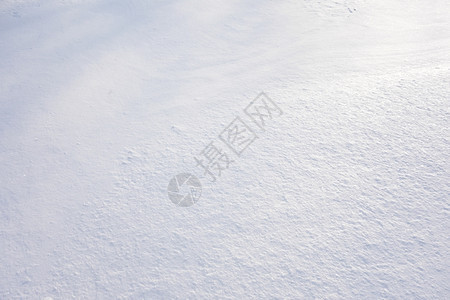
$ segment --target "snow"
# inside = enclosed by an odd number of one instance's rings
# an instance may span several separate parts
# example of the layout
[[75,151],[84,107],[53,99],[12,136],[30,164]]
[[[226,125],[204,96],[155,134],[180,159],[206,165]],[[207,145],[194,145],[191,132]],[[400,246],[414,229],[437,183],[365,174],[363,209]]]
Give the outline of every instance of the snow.
[[[445,299],[450,297],[449,135],[450,79],[450,6],[446,0],[214,1],[2,0],[0,8],[0,299],[209,299],[213,298],[366,299]],[[179,207],[170,201],[167,190],[171,178],[180,173],[194,174],[202,183],[201,199],[190,207]],[[217,136],[239,115],[259,136],[239,157],[227,149]],[[214,183],[194,161],[211,141],[223,147],[233,161]],[[268,121],[266,130],[259,129],[242,111],[263,90],[284,112]]]

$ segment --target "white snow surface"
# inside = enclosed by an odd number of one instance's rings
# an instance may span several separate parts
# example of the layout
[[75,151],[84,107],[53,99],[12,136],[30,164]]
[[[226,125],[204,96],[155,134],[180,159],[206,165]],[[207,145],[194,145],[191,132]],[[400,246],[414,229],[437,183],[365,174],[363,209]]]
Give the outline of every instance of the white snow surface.
[[[428,299],[450,299],[450,145],[449,140],[450,94],[450,3],[446,0],[385,0],[211,1],[1,0],[0,5],[0,299]],[[213,183],[193,159],[212,141],[219,146],[218,135],[238,115],[259,135],[240,157],[230,154],[234,161]],[[199,201],[191,207],[177,207],[168,198],[167,187],[173,175],[185,172],[195,174],[204,186]],[[255,127],[242,111],[262,90],[282,109],[284,114],[269,121],[265,132]]]

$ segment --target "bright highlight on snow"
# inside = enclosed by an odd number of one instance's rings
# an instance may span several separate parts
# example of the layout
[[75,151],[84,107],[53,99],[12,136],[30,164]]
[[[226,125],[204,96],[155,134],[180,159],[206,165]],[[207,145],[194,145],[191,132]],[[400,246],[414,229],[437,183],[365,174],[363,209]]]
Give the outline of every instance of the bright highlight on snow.
[[315,0],[245,1],[167,0],[1,0],[0,11],[0,299],[450,299],[450,137],[449,133],[450,81],[450,6],[448,0]]

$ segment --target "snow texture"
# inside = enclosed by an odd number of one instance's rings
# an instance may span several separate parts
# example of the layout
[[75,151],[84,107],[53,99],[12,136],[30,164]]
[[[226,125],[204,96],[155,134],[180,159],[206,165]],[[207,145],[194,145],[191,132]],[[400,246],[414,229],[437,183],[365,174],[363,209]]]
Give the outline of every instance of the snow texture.
[[[450,299],[450,145],[449,140],[450,94],[450,6],[448,0],[212,1],[1,0],[0,11],[0,299],[434,299]],[[194,174],[202,183],[201,198],[191,207],[180,207],[171,202],[166,191],[171,178],[180,173]],[[217,137],[238,115],[259,136],[239,157],[228,150]],[[194,161],[211,141],[228,152],[233,161],[214,183]],[[284,113],[268,121],[265,130],[255,127],[242,110],[263,90]]]

